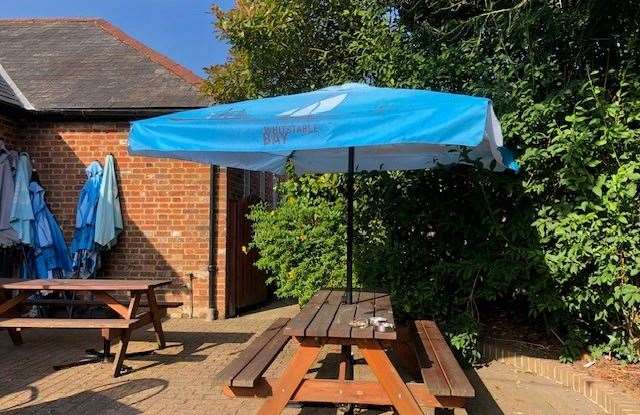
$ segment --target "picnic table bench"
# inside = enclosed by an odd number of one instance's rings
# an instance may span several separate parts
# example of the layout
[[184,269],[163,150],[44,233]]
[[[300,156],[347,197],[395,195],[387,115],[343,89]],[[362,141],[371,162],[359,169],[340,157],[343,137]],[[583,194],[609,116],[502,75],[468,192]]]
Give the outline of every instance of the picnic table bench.
[[465,399],[474,397],[475,393],[473,388],[454,356],[435,322],[426,320],[413,321],[415,332],[414,341],[410,344],[414,345],[422,379],[428,390],[436,396],[459,397],[461,402]]
[[[87,307],[100,306],[104,306],[104,303],[96,300],[80,299],[49,298],[48,298],[39,298],[35,299],[29,299],[21,303],[28,306],[83,306]],[[181,307],[184,302],[172,301],[157,301],[158,308],[164,309]],[[148,308],[148,302],[142,300],[139,305],[140,308]]]
[[[61,368],[94,361],[113,359],[113,377],[121,376],[125,357],[129,356],[126,352],[132,331],[153,323],[159,348],[165,348],[165,341],[161,320],[167,308],[160,306],[156,299],[155,289],[170,284],[170,280],[91,280],[65,279],[37,280],[0,279],[0,328],[8,331],[14,345],[22,345],[21,329],[28,328],[63,329],[100,329],[103,340],[103,353],[94,353],[99,357],[71,364],[58,366]],[[89,292],[99,303],[113,310],[120,318],[93,319],[77,318],[27,318],[19,317],[18,308],[23,304],[37,304],[38,300],[29,300],[33,293],[44,291],[58,291]],[[113,297],[109,292],[123,292],[128,292],[130,296],[128,304],[122,303]],[[120,338],[121,346],[114,357],[110,352],[111,340],[116,337]],[[143,294],[146,298],[146,306],[149,311],[139,312]],[[69,300],[62,300],[59,304],[64,304]],[[81,303],[83,300],[72,300]]]
[[217,380],[226,385],[231,386],[252,388],[256,386],[262,375],[276,358],[279,353],[289,340],[289,337],[282,332],[284,328],[290,319],[286,318],[279,318],[272,324],[261,334],[245,349],[240,354],[233,362],[216,375]]
[[[353,304],[344,304],[344,290],[320,290],[293,319],[278,319],[261,334],[225,368],[215,377],[223,386],[223,394],[233,397],[258,397],[266,399],[258,414],[279,414],[288,402],[343,403],[391,406],[400,414],[423,414],[422,407],[433,407],[440,411],[465,406],[467,400],[475,395],[474,391],[434,322],[422,320],[414,322],[410,331],[377,332],[372,326],[361,328],[350,326],[351,321],[376,316],[383,317],[393,323],[393,314],[389,295],[384,292],[361,291],[354,293]],[[337,379],[308,379],[304,377],[316,360],[322,347],[330,345],[356,345],[378,381],[353,380],[350,356],[345,356],[344,348]],[[265,372],[290,339],[297,343],[298,349],[282,375],[277,379],[262,377]],[[386,353],[387,349],[394,349],[405,366],[423,382],[404,382]]]

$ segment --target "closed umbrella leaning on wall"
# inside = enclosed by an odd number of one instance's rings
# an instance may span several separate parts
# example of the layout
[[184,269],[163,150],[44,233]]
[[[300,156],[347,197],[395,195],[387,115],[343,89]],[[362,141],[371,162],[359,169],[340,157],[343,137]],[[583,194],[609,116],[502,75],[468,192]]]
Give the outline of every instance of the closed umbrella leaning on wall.
[[116,244],[118,235],[123,231],[123,225],[117,181],[115,170],[115,161],[113,155],[109,154],[105,158],[104,169],[98,161],[93,161],[86,169],[87,180],[80,193],[76,210],[76,216],[74,236],[71,246],[74,262],[74,276],[79,276],[83,278],[95,277],[101,266],[101,252],[111,249]]
[[20,153],[16,168],[15,179],[15,187],[10,218],[10,222],[11,226],[15,231],[19,239],[23,244],[31,246],[33,242],[33,223],[35,219],[33,212],[29,190],[28,186],[31,181],[32,173],[32,164],[28,153]]
[[15,190],[14,173],[16,166],[17,153],[12,151],[7,150],[3,141],[0,141],[0,247],[6,248],[15,245],[20,242],[17,234],[11,225],[10,221]]
[[39,183],[32,181],[29,186],[35,220],[33,232],[33,248],[30,252],[30,276],[38,278],[47,278],[60,277],[72,271],[72,265],[70,255],[60,227],[47,205],[45,201],[45,191]]
[[101,250],[106,250],[110,249],[116,244],[118,235],[123,231],[123,223],[116,175],[115,170],[115,161],[113,156],[110,154],[106,156],[102,181],[99,193],[99,200],[97,206],[95,228],[95,236],[94,240]]
[[93,161],[85,170],[87,179],[80,192],[75,214],[74,236],[71,245],[71,249],[73,260],[73,276],[84,278],[94,277],[100,266],[100,261],[99,254],[95,246],[95,234],[96,212],[99,198],[103,172],[103,168],[98,161]]

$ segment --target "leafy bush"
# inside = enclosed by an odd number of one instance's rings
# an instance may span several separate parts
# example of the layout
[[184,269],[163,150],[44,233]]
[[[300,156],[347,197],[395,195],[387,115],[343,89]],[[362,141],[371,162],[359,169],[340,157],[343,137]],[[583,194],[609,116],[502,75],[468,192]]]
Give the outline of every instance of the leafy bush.
[[[640,202],[638,196],[638,185],[640,181],[640,83],[637,79],[630,83],[623,79],[614,96],[609,96],[608,91],[590,81],[578,92],[583,97],[563,122],[552,122],[549,127],[551,140],[546,148],[527,151],[522,158],[524,163],[542,166],[546,164],[557,165],[556,175],[550,177],[545,168],[528,170],[535,184],[525,187],[538,207],[536,219],[533,223],[540,238],[548,274],[553,280],[557,301],[531,301],[535,312],[542,312],[555,318],[555,324],[568,313],[574,318],[574,327],[565,355],[569,358],[577,356],[583,344],[608,338],[609,351],[618,356],[630,360],[638,360],[637,346],[640,336],[640,287]],[[536,199],[542,195],[554,198],[549,202]]]
[[346,274],[345,266],[335,266],[346,262],[344,207],[343,199],[336,194],[338,175],[324,175],[317,178],[304,177],[291,179],[282,183],[280,187],[281,203],[277,209],[272,210],[265,205],[258,205],[253,208],[250,217],[254,223],[254,234],[253,245],[259,249],[261,255],[256,264],[260,268],[270,271],[268,281],[276,285],[276,295],[297,298],[301,304],[306,303],[315,292],[324,287],[343,287]]
[[[640,209],[637,189],[640,171],[640,105],[639,62],[640,4],[633,0],[620,1],[612,8],[607,0],[564,1],[530,0],[457,1],[375,0],[240,0],[231,12],[216,11],[219,34],[231,44],[231,61],[209,69],[210,78],[205,90],[221,101],[297,92],[348,81],[362,81],[381,86],[431,88],[491,97],[503,125],[507,145],[517,150],[523,169],[519,175],[497,175],[465,167],[429,171],[378,173],[357,176],[355,271],[360,284],[390,288],[398,314],[433,317],[442,323],[452,343],[471,358],[482,310],[490,310],[492,304],[526,301],[532,319],[541,319],[565,344],[563,359],[571,360],[588,345],[631,362],[639,358],[640,319],[639,256]],[[279,188],[283,203],[273,213],[259,206],[251,215],[255,222],[255,244],[261,252],[260,267],[269,270],[280,295],[293,295],[303,302],[321,285],[341,286],[344,275],[344,226],[341,176],[293,177]]]

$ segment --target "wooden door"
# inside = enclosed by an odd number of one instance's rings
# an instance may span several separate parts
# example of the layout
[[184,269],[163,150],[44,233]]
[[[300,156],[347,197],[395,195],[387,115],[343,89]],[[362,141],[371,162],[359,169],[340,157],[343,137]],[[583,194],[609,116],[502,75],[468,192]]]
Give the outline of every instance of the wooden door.
[[258,251],[249,248],[252,235],[251,221],[247,218],[251,205],[257,200],[246,198],[239,201],[229,201],[231,242],[230,248],[231,254],[231,282],[233,286],[229,287],[231,296],[230,307],[230,315],[236,315],[239,310],[265,302],[269,296],[269,292],[266,283],[266,276],[264,272],[256,268],[255,263],[258,258]]

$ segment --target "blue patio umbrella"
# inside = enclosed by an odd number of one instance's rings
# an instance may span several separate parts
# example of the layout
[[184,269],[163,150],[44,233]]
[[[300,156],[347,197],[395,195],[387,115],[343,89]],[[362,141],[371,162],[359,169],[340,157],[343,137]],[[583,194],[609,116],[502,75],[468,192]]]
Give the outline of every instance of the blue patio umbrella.
[[133,122],[129,136],[129,150],[131,154],[182,159],[235,168],[283,173],[288,162],[292,163],[297,173],[314,172],[348,172],[347,191],[347,301],[351,302],[352,277],[353,201],[353,173],[357,171],[425,169],[457,163],[471,164],[478,162],[485,167],[499,171],[518,168],[510,152],[504,148],[500,126],[489,99],[477,97],[421,90],[380,88],[359,84],[344,84],[306,93],[240,102],[181,112]]

